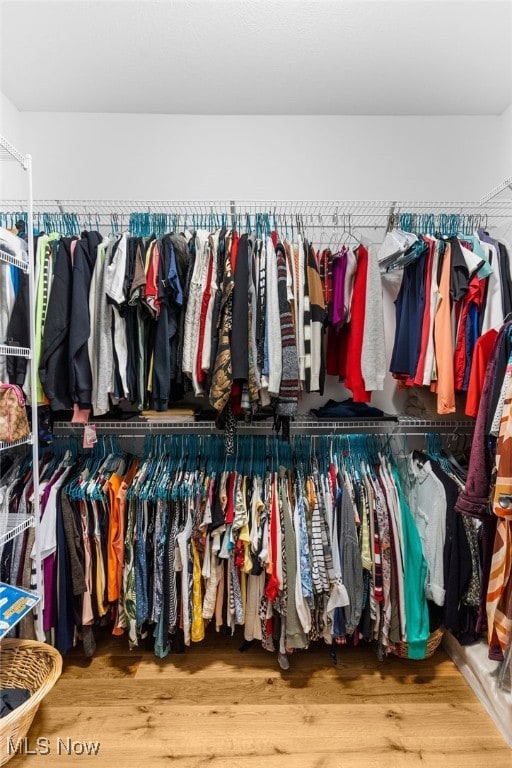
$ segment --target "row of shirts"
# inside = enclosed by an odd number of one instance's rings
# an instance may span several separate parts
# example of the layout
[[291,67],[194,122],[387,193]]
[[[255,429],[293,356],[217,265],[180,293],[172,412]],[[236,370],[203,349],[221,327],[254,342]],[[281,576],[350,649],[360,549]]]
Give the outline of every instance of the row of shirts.
[[[410,456],[401,470],[383,455],[376,466],[363,460],[351,466],[334,458],[325,471],[282,470],[255,475],[232,470],[213,474],[203,469],[185,473],[170,456],[157,462],[160,474],[154,476],[155,461],[109,457],[94,471],[50,461],[43,466],[41,489],[42,524],[43,630],[54,630],[63,654],[74,643],[74,627],[89,626],[109,614],[113,621],[113,634],[127,634],[131,646],[137,645],[149,625],[154,625],[155,653],[164,657],[169,650],[169,639],[182,627],[185,644],[203,640],[208,621],[231,628],[243,624],[246,640],[259,639],[265,648],[274,650],[277,626],[280,649],[305,648],[315,639],[341,643],[359,636],[378,642],[383,652],[390,652],[398,642],[408,641],[410,657],[423,658],[430,629],[428,601],[439,609],[443,623],[456,630],[461,605],[475,605],[470,596],[472,577],[479,572],[479,562],[473,562],[461,518],[454,518],[449,477],[425,457]],[[17,498],[26,491],[17,488]]]
[[475,401],[470,379],[477,341],[481,335],[501,326],[505,317],[512,309],[512,283],[507,246],[502,242],[494,239],[481,229],[475,235],[440,239],[395,232],[387,234],[379,252],[379,262],[384,269],[393,264],[404,267],[396,302],[396,330],[389,371],[406,386],[428,386],[437,396],[437,410],[440,415],[456,412],[456,392],[467,392],[469,402]]
[[[85,420],[89,411],[101,416],[124,399],[139,407],[165,410],[188,391],[204,398],[217,413],[251,411],[271,404],[278,416],[292,417],[304,392],[323,392],[326,373],[337,376],[353,393],[354,401],[367,402],[372,391],[382,389],[385,372],[382,296],[376,254],[361,244],[353,250],[316,252],[310,242],[298,236],[296,242],[281,241],[275,233],[264,240],[225,229],[176,234],[146,241],[125,234],[107,240],[95,231],[73,238],[41,233],[36,245],[36,353],[38,372],[38,403],[49,402],[53,411],[75,411],[76,420]],[[2,277],[2,290],[9,291],[11,309],[16,287]],[[14,343],[23,344],[28,327],[18,331]],[[17,382],[23,385],[25,370],[16,372]],[[327,352],[325,342],[326,326],[328,330]]]

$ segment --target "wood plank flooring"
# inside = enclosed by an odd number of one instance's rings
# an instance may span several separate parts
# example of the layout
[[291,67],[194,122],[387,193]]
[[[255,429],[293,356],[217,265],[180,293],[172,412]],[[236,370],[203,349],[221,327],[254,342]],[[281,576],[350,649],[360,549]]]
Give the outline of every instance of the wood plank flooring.
[[[442,648],[430,660],[415,662],[391,657],[380,663],[371,647],[341,648],[335,666],[324,644],[291,656],[290,671],[280,671],[275,656],[255,645],[242,654],[238,649],[242,639],[212,633],[200,644],[160,661],[144,648],[128,651],[126,638],[112,638],[107,634],[99,638],[96,655],[89,661],[78,647],[66,657],[62,677],[40,707],[30,731],[27,748],[36,754],[14,755],[8,768],[64,768],[86,763],[94,768],[148,768],[171,765],[177,768],[267,768],[438,768],[512,768],[512,754],[490,719]],[[97,755],[80,754],[84,742],[99,742]]]

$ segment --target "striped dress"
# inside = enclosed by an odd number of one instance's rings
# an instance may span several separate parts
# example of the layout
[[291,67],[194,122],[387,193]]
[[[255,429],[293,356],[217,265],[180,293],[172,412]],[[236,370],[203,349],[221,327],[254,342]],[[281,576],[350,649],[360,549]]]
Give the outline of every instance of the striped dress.
[[287,294],[287,261],[284,246],[279,242],[276,247],[276,253],[278,280],[279,311],[281,330],[281,342],[282,372],[276,411],[279,416],[293,417],[297,412],[299,386],[298,375],[298,366],[295,331],[289,302]]

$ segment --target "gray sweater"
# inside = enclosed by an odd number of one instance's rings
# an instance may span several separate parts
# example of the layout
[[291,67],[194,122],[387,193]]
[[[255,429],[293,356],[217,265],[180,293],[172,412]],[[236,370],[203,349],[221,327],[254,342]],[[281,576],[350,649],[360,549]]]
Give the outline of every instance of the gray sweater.
[[368,258],[365,313],[361,365],[362,374],[366,391],[378,391],[383,389],[386,372],[386,356],[381,278],[375,246],[369,246],[368,251]]
[[363,582],[361,556],[354,517],[354,511],[348,488],[344,484],[342,494],[340,535],[342,570],[342,578],[348,594],[350,604],[344,608],[347,635],[351,635],[357,627],[361,616],[363,595]]

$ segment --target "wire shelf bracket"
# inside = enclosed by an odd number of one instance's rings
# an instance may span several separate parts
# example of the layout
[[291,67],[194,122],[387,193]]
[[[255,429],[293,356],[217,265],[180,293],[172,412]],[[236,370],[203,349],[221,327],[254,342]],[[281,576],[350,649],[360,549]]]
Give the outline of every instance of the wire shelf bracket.
[[23,357],[30,359],[32,354],[30,348],[16,346],[12,346],[0,344],[0,355],[14,356]]
[[26,530],[34,526],[35,520],[34,516],[16,515],[7,514],[0,517],[0,528],[3,527],[3,517],[8,517],[6,530],[0,533],[0,548],[9,541],[15,538]]
[[7,263],[20,269],[26,273],[30,271],[30,266],[28,262],[26,262],[1,248],[0,245],[0,261]]
[[22,166],[24,170],[28,170],[29,158],[25,156],[14,147],[4,136],[0,136],[0,159],[5,160],[13,160],[18,162]]
[[10,450],[14,448],[33,443],[33,435],[31,434],[26,437],[12,442],[0,441],[0,451]]

